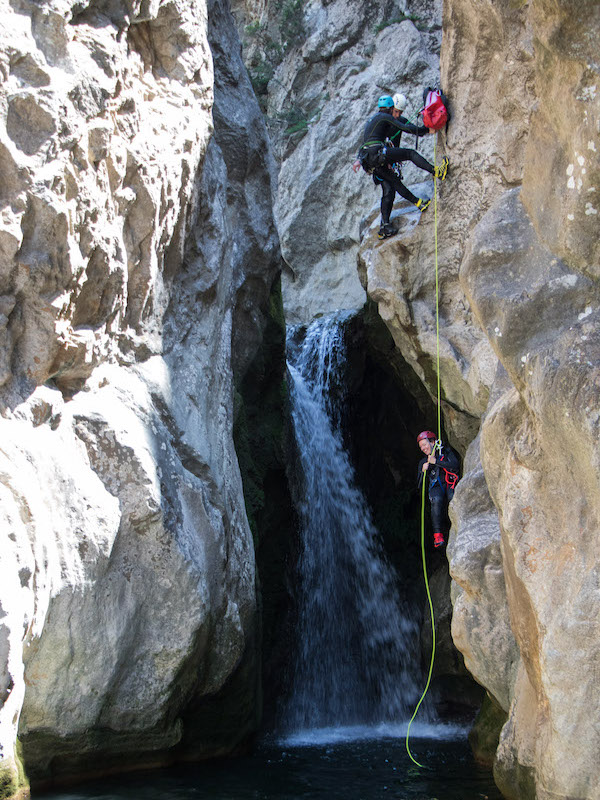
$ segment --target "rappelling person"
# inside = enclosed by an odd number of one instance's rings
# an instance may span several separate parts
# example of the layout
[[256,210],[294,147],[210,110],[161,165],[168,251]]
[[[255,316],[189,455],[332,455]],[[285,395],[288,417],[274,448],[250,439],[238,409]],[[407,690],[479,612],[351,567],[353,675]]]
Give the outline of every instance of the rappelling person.
[[426,471],[429,478],[429,495],[434,547],[444,546],[445,541],[444,532],[446,528],[447,507],[454,494],[454,490],[459,478],[459,457],[447,444],[440,448],[436,445],[436,435],[430,431],[422,431],[417,438],[417,442],[425,457],[420,461],[418,471],[418,486],[420,487]]
[[405,161],[410,161],[441,180],[446,178],[448,167],[448,158],[444,157],[441,166],[435,167],[414,149],[398,147],[402,132],[423,136],[434,131],[423,126],[416,126],[401,115],[407,103],[406,97],[400,93],[393,96],[383,94],[378,101],[378,111],[366,123],[364,131],[364,141],[352,166],[356,173],[361,165],[366,172],[373,175],[374,182],[382,186],[381,215],[382,223],[378,235],[381,240],[398,232],[390,222],[390,217],[396,192],[424,212],[432,200],[425,198],[418,198],[402,182],[401,175],[394,170],[394,165],[398,165]]

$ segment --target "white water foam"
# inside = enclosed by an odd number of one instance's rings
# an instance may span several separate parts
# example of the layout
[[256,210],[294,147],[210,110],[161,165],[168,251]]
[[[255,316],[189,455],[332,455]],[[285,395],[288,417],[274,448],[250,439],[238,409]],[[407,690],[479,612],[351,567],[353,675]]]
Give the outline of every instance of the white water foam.
[[[277,745],[291,747],[314,747],[362,741],[368,741],[392,739],[405,739],[409,721],[399,723],[380,723],[376,725],[365,725],[317,728],[298,731],[277,740]],[[413,722],[410,732],[411,739],[444,740],[457,740],[466,738],[470,727],[456,724],[430,723]]]

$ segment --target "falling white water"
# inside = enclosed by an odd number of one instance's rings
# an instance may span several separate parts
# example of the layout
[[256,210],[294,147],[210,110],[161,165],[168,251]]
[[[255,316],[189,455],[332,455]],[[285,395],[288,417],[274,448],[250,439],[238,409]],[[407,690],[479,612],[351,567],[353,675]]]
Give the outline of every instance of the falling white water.
[[420,693],[415,680],[419,673],[420,653],[417,624],[400,608],[395,575],[385,560],[365,499],[355,483],[354,474],[339,431],[339,409],[332,400],[332,385],[338,398],[346,361],[343,334],[345,317],[333,316],[312,322],[301,345],[289,357],[293,422],[302,476],[299,506],[302,530],[302,550],[299,565],[300,586],[298,648],[292,694],[286,712],[286,727],[295,730],[401,721],[408,718]]

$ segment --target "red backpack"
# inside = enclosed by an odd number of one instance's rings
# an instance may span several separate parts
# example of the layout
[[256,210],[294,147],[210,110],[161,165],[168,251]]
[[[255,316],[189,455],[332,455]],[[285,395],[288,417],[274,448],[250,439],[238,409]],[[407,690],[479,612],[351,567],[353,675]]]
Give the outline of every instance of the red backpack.
[[423,117],[423,124],[428,128],[435,130],[439,130],[445,126],[449,120],[449,113],[447,107],[447,99],[440,90],[429,88],[425,89],[423,95],[424,107],[422,111]]

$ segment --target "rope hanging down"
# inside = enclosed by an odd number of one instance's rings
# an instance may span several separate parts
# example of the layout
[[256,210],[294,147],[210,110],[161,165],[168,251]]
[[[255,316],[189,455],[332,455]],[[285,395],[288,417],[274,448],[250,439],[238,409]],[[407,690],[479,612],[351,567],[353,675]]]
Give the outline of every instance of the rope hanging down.
[[[413,756],[410,750],[409,743],[410,729],[429,688],[432,675],[435,657],[436,641],[434,611],[428,580],[425,550],[425,492],[426,480],[423,474],[422,487],[421,524],[421,547],[423,572],[430,613],[432,632],[432,648],[428,676],[424,690],[416,706],[408,725],[406,736],[406,750],[413,763],[419,767],[424,767]],[[438,437],[433,449],[433,454],[438,448],[438,454],[441,445],[440,358],[439,319],[439,297],[437,215],[437,178],[434,177],[434,234],[435,268],[436,316],[436,338],[437,342],[436,355],[437,379],[437,431]],[[436,137],[434,141],[434,169],[436,166]]]

